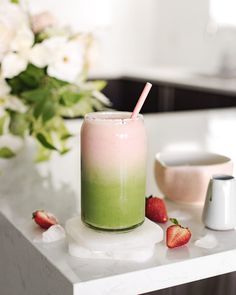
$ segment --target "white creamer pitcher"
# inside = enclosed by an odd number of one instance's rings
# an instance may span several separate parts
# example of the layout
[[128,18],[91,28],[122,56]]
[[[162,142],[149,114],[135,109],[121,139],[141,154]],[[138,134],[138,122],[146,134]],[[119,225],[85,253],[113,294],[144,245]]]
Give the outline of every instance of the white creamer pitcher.
[[236,181],[234,177],[229,175],[214,175],[211,179],[209,183],[207,192],[203,211],[202,220],[206,227],[215,230],[230,230],[236,228]]

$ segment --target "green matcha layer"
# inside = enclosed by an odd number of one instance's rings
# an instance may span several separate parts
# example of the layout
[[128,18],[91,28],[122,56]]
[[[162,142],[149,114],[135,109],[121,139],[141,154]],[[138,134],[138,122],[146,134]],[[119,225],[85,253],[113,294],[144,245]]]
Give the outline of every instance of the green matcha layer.
[[145,184],[146,180],[144,175],[138,177],[136,173],[132,178],[129,174],[129,178],[123,179],[116,178],[108,180],[102,177],[98,178],[90,177],[82,171],[82,182],[81,184],[82,188],[81,205],[82,219],[85,223],[98,228],[110,230],[130,228],[143,222],[145,215]]

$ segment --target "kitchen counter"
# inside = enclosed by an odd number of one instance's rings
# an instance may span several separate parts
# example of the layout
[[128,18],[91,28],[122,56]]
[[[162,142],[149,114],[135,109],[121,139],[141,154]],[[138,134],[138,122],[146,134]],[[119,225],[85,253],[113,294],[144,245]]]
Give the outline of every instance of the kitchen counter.
[[184,88],[193,89],[198,89],[206,91],[215,92],[220,93],[218,94],[233,95],[233,97],[236,93],[236,77],[224,77],[219,74],[212,72],[205,72],[197,71],[190,69],[182,68],[160,67],[136,67],[138,68],[132,67],[132,69],[125,69],[121,71],[96,71],[91,73],[90,77],[95,78],[114,79],[126,78],[131,79],[139,79],[143,81],[149,81],[168,85],[179,86]]
[[[44,209],[55,213],[63,225],[67,219],[78,214],[80,189],[79,148],[79,132],[81,124],[81,120],[72,120],[67,123],[71,131],[78,135],[71,139],[72,151],[63,157],[54,155],[50,162],[36,165],[33,162],[34,146],[30,141],[15,159],[7,161],[1,160],[0,165],[1,174],[0,181],[0,293],[6,295],[18,294],[23,295],[33,295],[48,294],[52,295],[87,294],[137,294],[169,287],[229,272],[236,271],[236,231],[216,232],[205,229],[200,219],[202,208],[195,206],[185,206],[167,202],[169,215],[183,219],[182,223],[192,230],[193,235],[189,245],[178,249],[168,250],[164,242],[157,245],[153,257],[144,263],[139,263],[115,261],[80,259],[68,256],[66,240],[48,244],[35,243],[34,239],[39,235],[40,229],[31,221],[32,212],[37,209]],[[147,194],[157,194],[158,191],[153,174],[154,153],[165,150],[204,150],[222,153],[236,160],[236,139],[234,135],[236,128],[236,108],[231,109],[157,114],[145,115],[145,123],[147,128],[149,145],[148,156]],[[218,241],[217,247],[210,249],[205,249],[194,246],[194,242],[208,232],[212,232]]]

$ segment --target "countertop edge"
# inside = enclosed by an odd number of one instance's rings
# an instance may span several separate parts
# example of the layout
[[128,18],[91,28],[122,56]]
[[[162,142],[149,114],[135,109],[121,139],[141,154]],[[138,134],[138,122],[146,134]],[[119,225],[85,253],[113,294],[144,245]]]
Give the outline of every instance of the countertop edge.
[[236,267],[236,262],[235,257],[236,253],[236,249],[223,252],[221,252],[196,258],[190,259],[172,264],[162,265],[147,269],[127,273],[89,281],[80,283],[74,283],[74,295],[85,294],[83,293],[90,294],[91,291],[95,294],[139,294],[156,290],[159,290],[207,278],[235,271]]

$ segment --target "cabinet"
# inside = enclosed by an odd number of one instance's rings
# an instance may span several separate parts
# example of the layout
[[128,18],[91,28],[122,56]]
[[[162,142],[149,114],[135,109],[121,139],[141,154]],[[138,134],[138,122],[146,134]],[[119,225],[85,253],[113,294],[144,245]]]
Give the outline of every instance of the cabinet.
[[[152,89],[142,109],[142,113],[150,113],[163,112],[178,111],[191,110],[230,107],[236,106],[236,93],[234,94],[217,93],[217,91],[211,90],[207,90],[192,86],[190,87],[155,81],[150,81],[153,85]],[[139,96],[145,84],[145,80],[138,79],[127,77],[124,78],[107,80],[108,84],[103,93],[109,97],[113,104],[113,109],[121,110],[132,111]]]

